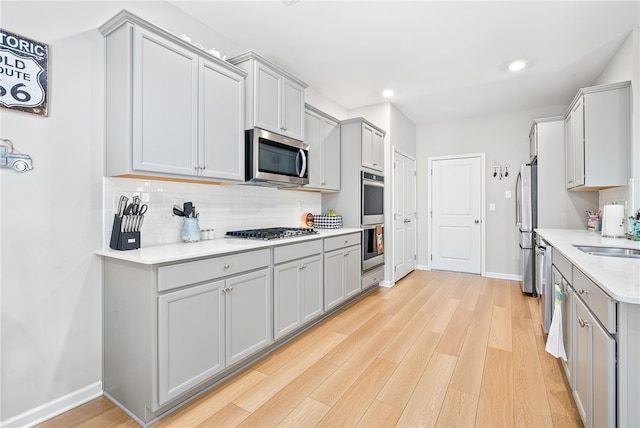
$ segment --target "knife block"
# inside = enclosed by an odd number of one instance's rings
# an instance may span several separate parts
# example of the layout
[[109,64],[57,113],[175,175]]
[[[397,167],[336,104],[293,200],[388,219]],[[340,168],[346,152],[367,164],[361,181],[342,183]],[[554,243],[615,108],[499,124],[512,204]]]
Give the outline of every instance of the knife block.
[[110,248],[116,250],[125,250],[140,249],[140,232],[121,232],[122,222],[122,218],[117,215],[114,215],[114,219],[111,236],[110,244]]

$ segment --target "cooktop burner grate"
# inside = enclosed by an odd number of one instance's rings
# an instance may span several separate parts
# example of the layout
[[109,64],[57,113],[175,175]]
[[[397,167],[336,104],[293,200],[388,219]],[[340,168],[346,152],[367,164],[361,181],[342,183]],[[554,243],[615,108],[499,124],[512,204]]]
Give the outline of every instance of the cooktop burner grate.
[[317,230],[309,228],[274,227],[274,228],[255,229],[234,231],[227,231],[225,237],[236,238],[266,240],[279,239],[311,235],[319,232]]

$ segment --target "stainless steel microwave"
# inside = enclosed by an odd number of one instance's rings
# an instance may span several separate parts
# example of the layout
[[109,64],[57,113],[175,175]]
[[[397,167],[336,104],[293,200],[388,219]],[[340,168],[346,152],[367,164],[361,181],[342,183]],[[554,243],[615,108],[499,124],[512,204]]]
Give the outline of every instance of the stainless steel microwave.
[[283,187],[296,187],[305,185],[309,183],[307,167],[308,163],[309,145],[293,139],[258,128],[245,131],[246,150],[245,155],[245,175],[246,181],[255,184]]

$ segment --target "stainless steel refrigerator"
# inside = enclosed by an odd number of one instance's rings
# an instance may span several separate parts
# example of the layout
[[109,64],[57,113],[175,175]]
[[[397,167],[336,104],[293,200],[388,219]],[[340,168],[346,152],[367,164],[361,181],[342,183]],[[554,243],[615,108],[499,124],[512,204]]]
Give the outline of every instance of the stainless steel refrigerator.
[[537,186],[537,162],[535,159],[530,163],[521,165],[520,171],[516,181],[516,222],[518,229],[519,241],[519,245],[521,253],[522,273],[522,278],[521,286],[523,293],[536,296],[535,279],[535,243],[534,230],[537,226],[537,201],[538,197]]

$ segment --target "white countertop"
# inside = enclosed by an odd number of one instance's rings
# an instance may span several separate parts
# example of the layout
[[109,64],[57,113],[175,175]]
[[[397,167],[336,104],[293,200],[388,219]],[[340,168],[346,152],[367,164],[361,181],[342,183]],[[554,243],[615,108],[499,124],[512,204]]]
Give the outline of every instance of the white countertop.
[[640,304],[640,259],[614,257],[593,255],[587,254],[574,247],[574,245],[589,245],[640,249],[640,241],[633,241],[623,238],[604,238],[597,232],[592,232],[584,230],[554,229],[536,229],[536,233],[554,247],[554,251],[558,251],[568,258],[571,262],[610,296],[617,301],[627,303]]
[[145,247],[135,250],[119,251],[108,248],[97,250],[96,254],[106,257],[114,258],[131,262],[149,265],[182,261],[192,259],[260,249],[318,239],[359,232],[363,229],[357,228],[343,228],[339,229],[319,229],[317,234],[300,237],[271,240],[267,241],[241,238],[222,238],[201,241],[196,243],[177,243]]

